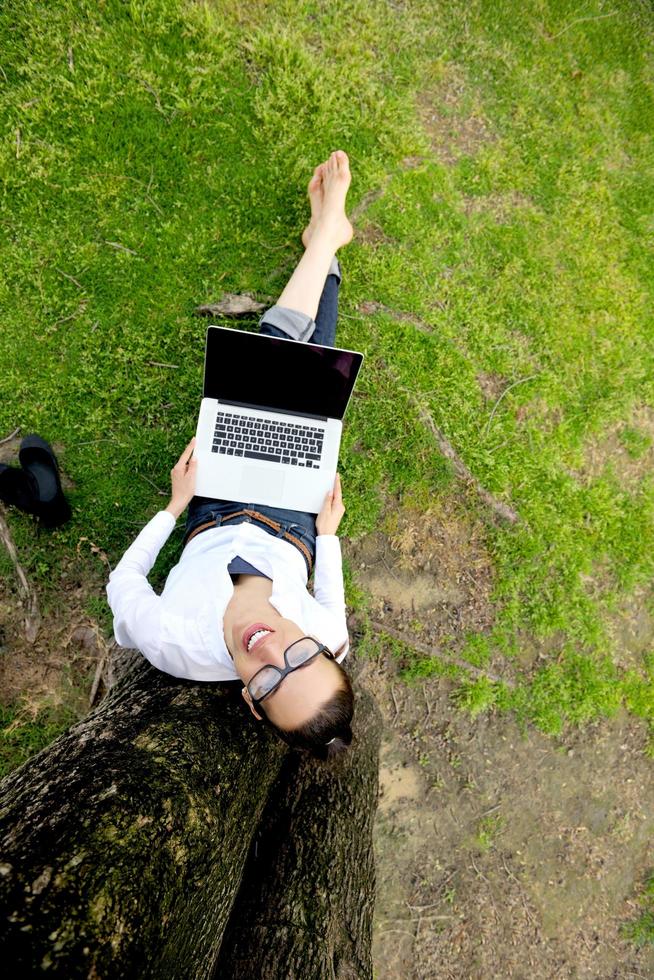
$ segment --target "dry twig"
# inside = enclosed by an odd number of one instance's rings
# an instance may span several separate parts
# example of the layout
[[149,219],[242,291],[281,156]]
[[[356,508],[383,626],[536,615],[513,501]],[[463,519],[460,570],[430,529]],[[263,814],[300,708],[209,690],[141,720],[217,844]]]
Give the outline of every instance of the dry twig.
[[73,282],[77,287],[83,290],[84,288],[80,282],[75,278],[57,267],[55,267],[55,271],[56,271],[66,278]]
[[484,671],[446,652],[432,648],[418,641],[383,623],[371,620],[370,624],[377,632],[381,632],[405,644],[409,647],[430,657],[438,656],[447,662],[452,663],[464,670],[497,683],[502,683],[511,688],[515,688],[515,683],[511,680],[500,676],[489,671]]
[[75,312],[71,314],[64,317],[58,319],[51,324],[51,329],[61,324],[69,321],[77,317],[83,313],[86,307],[87,301],[83,301]]
[[147,482],[156,490],[158,495],[163,496],[168,496],[167,491],[161,489],[148,477],[142,473],[139,475]]
[[393,686],[391,684],[390,690],[395,709],[395,715],[393,721],[394,724],[396,719],[399,713],[399,709],[398,705]]
[[133,255],[138,256],[137,252],[125,246],[120,243],[106,240],[103,240],[105,244],[106,244],[118,250],[121,250]]
[[522,884],[510,870],[507,865],[503,854],[502,853],[501,858],[505,871],[510,879],[511,879],[518,885],[520,897],[528,920],[529,920],[532,925],[537,926],[537,923],[527,904],[524,893],[524,889]]
[[562,30],[556,34],[549,36],[545,33],[545,38],[547,41],[551,41],[559,37],[572,27],[581,22],[601,19],[614,16],[619,12],[617,11],[612,11],[612,12],[595,16],[576,19],[570,23]]
[[488,433],[495,414],[500,404],[507,393],[517,386],[535,379],[539,375],[533,375],[519,380],[513,383],[503,390],[496,402],[493,408],[484,430],[484,438]]
[[89,708],[93,707],[96,701],[99,688],[103,675],[108,656],[108,651],[106,648],[98,662],[93,682],[89,696]]
[[15,428],[15,430],[8,436],[0,440],[0,445],[1,445],[10,441],[19,434],[20,430],[20,426]]
[[14,565],[18,581],[19,592],[25,608],[25,627],[27,642],[34,643],[41,624],[41,618],[36,594],[29,582],[23,569],[18,560],[16,549],[8,527],[1,512],[0,515],[0,536]]
[[440,429],[436,425],[433,419],[423,404],[415,393],[401,385],[400,380],[384,361],[381,361],[383,367],[394,380],[399,390],[403,391],[417,411],[420,419],[428,430],[432,433],[442,454],[451,461],[455,473],[463,482],[474,487],[481,499],[497,516],[514,524],[520,521],[519,515],[506,504],[498,500],[487,490],[483,487],[459,457],[451,444]]

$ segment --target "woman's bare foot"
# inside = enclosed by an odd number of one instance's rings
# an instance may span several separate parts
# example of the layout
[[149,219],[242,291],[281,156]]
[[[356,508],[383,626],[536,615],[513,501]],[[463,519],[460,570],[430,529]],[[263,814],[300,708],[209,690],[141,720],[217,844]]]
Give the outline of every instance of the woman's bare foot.
[[323,162],[314,169],[314,173],[307,187],[308,196],[310,200],[311,210],[311,218],[309,223],[302,234],[302,241],[306,249],[321,213],[323,204],[323,198],[322,173],[324,166]]
[[311,204],[311,221],[302,234],[302,241],[306,248],[313,235],[318,228],[335,237],[337,248],[350,242],[353,236],[353,228],[345,213],[345,200],[351,181],[351,176],[347,154],[343,150],[332,152],[327,161],[317,166],[308,186],[308,193]]

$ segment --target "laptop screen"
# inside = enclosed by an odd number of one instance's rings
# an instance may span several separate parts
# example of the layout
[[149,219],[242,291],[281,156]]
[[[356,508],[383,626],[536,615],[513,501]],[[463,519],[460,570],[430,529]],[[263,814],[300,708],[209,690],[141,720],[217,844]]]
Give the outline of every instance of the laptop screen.
[[244,405],[304,415],[342,419],[363,359],[362,353],[304,343],[226,328],[210,326],[207,333],[204,386],[204,396]]

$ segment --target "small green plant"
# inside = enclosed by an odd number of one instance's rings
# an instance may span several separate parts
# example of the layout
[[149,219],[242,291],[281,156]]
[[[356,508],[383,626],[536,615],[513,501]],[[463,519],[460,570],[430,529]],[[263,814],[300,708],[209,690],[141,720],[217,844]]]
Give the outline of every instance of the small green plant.
[[453,906],[455,901],[456,893],[455,887],[452,886],[445,891],[443,895],[444,901],[451,906]]
[[474,842],[480,851],[488,851],[494,844],[497,836],[501,830],[504,822],[500,815],[489,815],[481,819]]
[[625,938],[631,941],[638,947],[648,944],[654,945],[654,874],[650,874],[645,883],[645,888],[638,901],[643,910],[639,917],[627,923],[621,928]]
[[474,680],[465,680],[457,690],[453,692],[452,697],[459,707],[470,713],[472,718],[494,706],[498,699],[499,685],[486,677],[481,677]]

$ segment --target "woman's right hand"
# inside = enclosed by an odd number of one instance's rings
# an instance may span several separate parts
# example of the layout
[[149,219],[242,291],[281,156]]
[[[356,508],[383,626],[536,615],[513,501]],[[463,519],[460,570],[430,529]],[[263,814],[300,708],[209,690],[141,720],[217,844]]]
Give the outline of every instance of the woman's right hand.
[[322,508],[316,519],[316,527],[318,535],[336,534],[338,528],[345,511],[342,498],[340,475],[337,473],[335,479],[334,485],[331,491],[327,494]]

